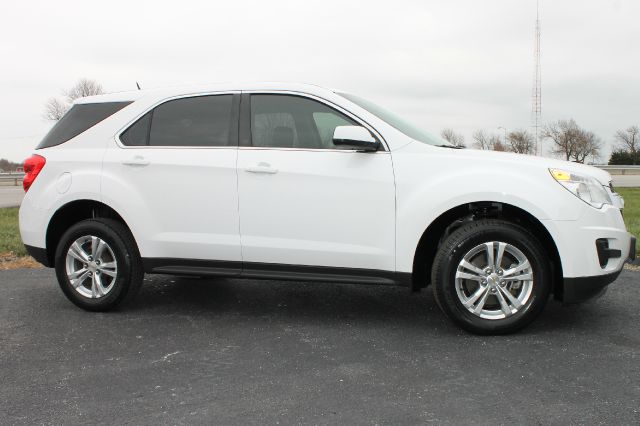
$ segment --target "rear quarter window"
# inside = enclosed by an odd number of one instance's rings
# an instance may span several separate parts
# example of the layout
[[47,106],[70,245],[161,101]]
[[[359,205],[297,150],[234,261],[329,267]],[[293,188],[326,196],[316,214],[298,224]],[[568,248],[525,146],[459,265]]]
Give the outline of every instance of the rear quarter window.
[[59,145],[64,143],[79,135],[115,113],[131,103],[132,102],[107,102],[101,103],[76,104],[54,125],[37,147],[36,149],[46,148]]

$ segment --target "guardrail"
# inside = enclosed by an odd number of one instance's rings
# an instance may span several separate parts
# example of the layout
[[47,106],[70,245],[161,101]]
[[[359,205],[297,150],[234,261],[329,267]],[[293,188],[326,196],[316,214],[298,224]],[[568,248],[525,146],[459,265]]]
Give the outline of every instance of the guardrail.
[[18,186],[23,179],[24,179],[25,173],[1,173],[0,176],[0,183],[9,182],[13,182],[13,185]]
[[612,175],[640,175],[640,165],[633,166],[631,165],[597,165],[596,167],[600,168],[607,171]]

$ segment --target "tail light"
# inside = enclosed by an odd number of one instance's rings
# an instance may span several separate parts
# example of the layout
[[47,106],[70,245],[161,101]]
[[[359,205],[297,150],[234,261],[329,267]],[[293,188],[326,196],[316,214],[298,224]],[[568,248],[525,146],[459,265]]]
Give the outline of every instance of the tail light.
[[33,183],[38,175],[45,165],[46,159],[39,155],[33,155],[24,161],[24,169],[25,175],[23,181],[23,188],[26,193],[30,187]]

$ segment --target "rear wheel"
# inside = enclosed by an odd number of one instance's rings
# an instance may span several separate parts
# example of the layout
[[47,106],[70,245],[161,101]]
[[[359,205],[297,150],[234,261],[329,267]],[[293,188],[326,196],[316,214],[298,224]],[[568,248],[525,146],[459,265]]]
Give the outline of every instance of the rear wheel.
[[472,222],[463,226],[454,232],[443,242],[434,260],[432,279],[436,301],[448,317],[468,331],[481,334],[503,334],[516,331],[526,326],[537,317],[544,308],[550,292],[550,273],[549,261],[537,239],[524,228],[506,221],[485,219]]
[[90,219],[75,224],[63,235],[56,250],[55,261],[56,274],[62,291],[71,302],[84,309],[94,311],[106,311],[134,297],[143,280],[143,273],[140,256],[135,242],[128,229],[119,222],[108,219]]

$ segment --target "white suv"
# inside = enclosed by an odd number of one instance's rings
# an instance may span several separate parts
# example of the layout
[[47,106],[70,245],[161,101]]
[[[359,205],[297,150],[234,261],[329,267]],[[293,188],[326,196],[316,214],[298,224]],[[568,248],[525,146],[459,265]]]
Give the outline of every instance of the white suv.
[[415,291],[431,285],[441,309],[460,326],[477,333],[508,333],[526,326],[541,312],[550,295],[565,303],[580,302],[599,294],[618,276],[626,259],[635,256],[635,239],[626,231],[621,212],[622,200],[612,189],[608,173],[592,167],[545,158],[461,149],[412,125],[397,116],[355,95],[300,84],[242,84],[118,93],[80,99],[52,129],[25,164],[25,196],[20,212],[20,232],[30,254],[44,265],[55,268],[62,291],[73,303],[87,310],[108,310],[136,294],[145,273],[401,285]]

